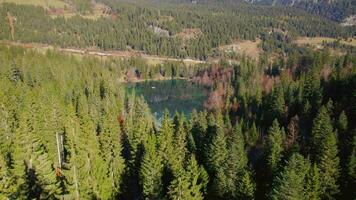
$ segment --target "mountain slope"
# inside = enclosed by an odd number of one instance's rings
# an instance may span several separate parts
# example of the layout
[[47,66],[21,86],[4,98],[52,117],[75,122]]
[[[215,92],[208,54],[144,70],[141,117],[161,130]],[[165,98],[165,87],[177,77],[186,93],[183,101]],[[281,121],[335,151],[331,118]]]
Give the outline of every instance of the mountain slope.
[[[275,6],[288,7],[300,9],[304,10],[312,14],[319,15],[338,22],[342,22],[346,18],[356,14],[356,0],[147,0],[143,2],[162,3],[168,3],[187,4],[210,5],[225,7],[240,6],[247,3],[256,5],[271,6]],[[128,1],[126,0],[110,0],[113,1]]]
[[305,10],[313,14],[317,14],[328,18],[340,22],[351,15],[354,15],[356,12],[356,1],[352,0],[246,0],[246,2],[262,5],[285,6],[297,8]]

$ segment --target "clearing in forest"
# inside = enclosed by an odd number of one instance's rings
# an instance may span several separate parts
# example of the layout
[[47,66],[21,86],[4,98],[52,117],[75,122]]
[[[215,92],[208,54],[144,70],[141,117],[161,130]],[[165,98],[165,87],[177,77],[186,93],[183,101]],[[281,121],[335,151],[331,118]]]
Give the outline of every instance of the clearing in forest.
[[30,5],[41,6],[47,8],[63,8],[67,5],[66,4],[64,1],[58,0],[0,0],[0,3],[9,2],[7,3],[25,4]]
[[110,7],[102,3],[92,3],[92,11],[84,14],[80,14],[79,13],[75,11],[75,6],[71,3],[66,2],[63,0],[0,0],[0,3],[6,3],[4,2],[11,3],[29,5],[40,6],[48,10],[49,15],[52,17],[63,16],[67,18],[69,18],[75,16],[79,14],[80,16],[84,18],[91,19],[95,20],[101,17],[109,17],[111,16],[111,12]]
[[184,41],[192,39],[196,39],[201,35],[203,34],[201,30],[197,28],[186,28],[188,29],[184,29],[180,32],[175,35],[175,37],[181,38]]
[[246,40],[233,42],[232,44],[226,45],[219,47],[219,50],[229,53],[234,52],[240,54],[246,55],[255,59],[257,59],[259,58],[259,54],[263,51],[262,50],[260,47],[261,40],[259,39],[254,40],[256,41]]
[[110,7],[107,6],[107,5],[100,3],[95,3],[93,4],[92,5],[92,11],[84,14],[80,14],[76,12],[72,9],[51,9],[49,13],[52,17],[63,16],[67,18],[70,18],[74,16],[79,15],[84,18],[93,20],[98,19],[102,17],[106,17],[105,18],[112,16],[111,13]]

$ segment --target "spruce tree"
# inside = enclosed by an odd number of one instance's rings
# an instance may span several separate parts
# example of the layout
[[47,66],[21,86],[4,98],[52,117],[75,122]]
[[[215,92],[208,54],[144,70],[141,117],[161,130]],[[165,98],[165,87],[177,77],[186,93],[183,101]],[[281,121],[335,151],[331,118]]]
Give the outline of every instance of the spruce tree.
[[[249,174],[247,167],[247,156],[244,148],[245,144],[243,138],[241,125],[237,124],[227,141],[228,153],[226,161],[221,167],[223,170],[226,177],[225,182],[226,185],[224,191],[224,198],[237,198],[242,196],[240,195],[247,196],[251,196],[251,185],[253,187],[250,179]],[[250,193],[250,194],[243,194],[246,192]],[[248,185],[241,185],[246,184]],[[252,195],[253,197],[253,190]]]
[[145,150],[143,157],[141,165],[140,174],[140,178],[143,190],[142,194],[145,199],[160,199],[162,196],[162,189],[163,191],[162,185],[163,165],[163,161],[162,156],[157,150],[157,138],[153,135],[149,136],[144,146]]
[[0,153],[0,199],[10,199],[14,198],[14,195],[16,191],[14,187],[15,183],[15,178],[12,174],[8,165],[2,155]]
[[335,134],[333,130],[332,123],[330,117],[328,113],[328,109],[324,106],[322,106],[319,111],[318,115],[316,117],[313,122],[312,135],[312,153],[314,154],[315,160],[320,170],[321,184],[321,191],[323,195],[323,198],[329,199],[333,199],[333,196],[339,191],[338,180],[340,174],[339,163],[338,151],[337,144],[337,139]]
[[181,170],[177,177],[172,181],[172,183],[169,188],[169,195],[170,199],[175,200],[183,199],[192,200],[198,199],[203,199],[203,195],[202,192],[204,185],[204,181],[202,181],[202,177],[200,171],[201,170],[196,161],[193,155],[188,161],[186,168]]
[[282,132],[280,128],[279,124],[277,120],[274,120],[273,124],[270,128],[268,132],[268,135],[266,143],[267,163],[270,173],[273,174],[278,170],[279,165],[282,158],[283,147]]
[[207,166],[211,175],[212,179],[212,186],[214,193],[221,197],[225,194],[227,188],[226,175],[223,167],[226,163],[228,156],[228,152],[226,139],[223,124],[222,117],[220,113],[217,117],[216,122],[214,128],[214,134],[212,142],[209,146],[208,152],[207,162],[208,160]]
[[305,185],[305,199],[314,200],[319,200],[321,199],[320,182],[320,177],[319,170],[316,164],[313,164],[309,169],[306,176]]
[[304,186],[305,177],[309,167],[307,161],[301,155],[297,154],[293,154],[286,164],[286,165],[274,181],[272,190],[270,196],[271,199],[276,200],[301,200],[305,199]]
[[16,183],[17,189],[20,191],[15,198],[47,198],[45,199],[55,198],[59,193],[59,184],[53,164],[53,161],[51,161],[45,148],[44,142],[39,134],[43,128],[39,123],[40,119],[40,115],[36,111],[40,110],[35,102],[37,98],[32,94],[28,94],[23,112],[20,117],[19,127],[15,134],[13,159],[15,160],[12,172],[16,179]]
[[348,154],[350,151],[350,143],[352,139],[353,138],[349,138],[348,131],[348,120],[346,115],[344,111],[339,115],[339,117],[337,123],[338,142],[339,143],[340,153],[340,157],[341,163],[346,163],[347,158]]
[[348,159],[347,168],[347,176],[348,174],[347,181],[347,186],[348,190],[346,191],[350,194],[346,194],[347,197],[351,197],[356,195],[356,191],[354,189],[356,186],[356,136],[354,136],[352,146],[352,151]]
[[237,187],[238,199],[252,200],[255,199],[256,184],[255,184],[250,172],[248,169],[244,169],[241,174],[239,179],[237,182]]
[[173,141],[175,152],[175,163],[173,171],[179,171],[179,168],[182,168],[184,163],[187,151],[187,132],[184,122],[185,124],[185,120],[183,115],[179,116],[181,115],[176,114],[174,118],[174,141]]

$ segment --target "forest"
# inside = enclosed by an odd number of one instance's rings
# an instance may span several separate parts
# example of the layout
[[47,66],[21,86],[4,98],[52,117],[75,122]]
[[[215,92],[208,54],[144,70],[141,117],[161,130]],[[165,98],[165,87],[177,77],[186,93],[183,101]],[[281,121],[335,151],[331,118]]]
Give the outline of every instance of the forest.
[[[262,64],[244,57],[239,65],[214,64],[204,70],[195,72],[196,80],[202,84],[209,84],[220,99],[213,95],[207,100],[213,105],[206,111],[193,111],[189,117],[176,113],[172,119],[167,112],[159,128],[155,123],[149,108],[143,98],[132,93],[127,94],[118,77],[120,67],[112,67],[111,62],[92,58],[82,59],[50,50],[42,53],[17,47],[0,46],[1,67],[0,74],[2,80],[0,94],[1,118],[0,199],[221,199],[350,199],[355,197],[356,163],[356,130],[353,122],[356,118],[356,55],[334,56],[328,51],[308,51],[299,54],[281,69],[264,69]],[[260,80],[267,84],[255,81]]]
[[[345,43],[356,36],[356,27],[342,27],[334,21],[295,8],[275,7],[244,4],[231,8],[211,6],[162,3],[151,4],[112,0],[99,0],[111,9],[110,18],[87,19],[82,15],[94,12],[89,1],[70,1],[79,14],[71,17],[50,16],[49,9],[37,6],[0,3],[0,200],[24,199],[77,200],[81,199],[124,200],[266,200],[354,200],[356,196],[356,47]],[[63,52],[60,48],[93,49],[104,51],[134,51],[170,58],[192,58],[205,61],[197,64],[168,60],[156,63],[138,56],[124,58]],[[161,119],[157,120],[149,101],[162,104],[150,90],[154,90],[168,100],[174,96],[187,102],[196,97],[205,102],[200,106],[191,101],[192,110],[173,110],[168,106]],[[259,57],[254,58],[244,54],[220,52],[217,48],[237,40],[261,41]],[[324,41],[320,47],[295,44],[297,37],[333,37],[333,42]],[[200,30],[192,37],[179,37],[188,30]],[[159,88],[157,82],[165,80],[177,81]],[[31,44],[52,45],[45,48],[34,48]],[[128,87],[141,82],[141,87]],[[217,61],[210,61],[213,56]]]
[[[179,58],[193,58],[205,60],[212,54],[214,49],[222,45],[228,44],[237,39],[244,40],[254,40],[261,37],[265,43],[269,43],[264,35],[271,30],[280,30],[284,33],[278,39],[285,43],[289,43],[298,36],[305,36],[312,37],[321,36],[347,38],[354,36],[356,32],[354,28],[342,27],[336,23],[325,18],[314,16],[298,10],[282,8],[256,7],[242,7],[232,10],[221,8],[211,8],[201,7],[197,8],[181,5],[174,9],[168,6],[141,6],[134,4],[103,0],[111,9],[111,16],[106,18],[102,17],[96,20],[83,18],[79,15],[69,18],[61,16],[53,18],[49,17],[47,9],[30,5],[20,5],[5,3],[0,6],[0,39],[26,43],[43,43],[62,47],[81,48],[95,48],[105,50],[132,50],[154,55],[161,55]],[[192,29],[202,33],[187,37],[180,37],[180,33]],[[162,31],[157,32],[152,27]]]

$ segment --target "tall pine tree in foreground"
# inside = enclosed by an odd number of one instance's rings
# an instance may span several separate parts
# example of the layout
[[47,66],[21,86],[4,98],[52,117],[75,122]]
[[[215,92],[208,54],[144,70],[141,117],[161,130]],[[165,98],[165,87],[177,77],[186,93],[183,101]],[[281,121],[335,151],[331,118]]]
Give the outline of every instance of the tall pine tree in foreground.
[[298,154],[294,154],[289,160],[286,165],[274,181],[272,190],[270,196],[271,200],[305,200],[304,183],[306,174],[309,168],[309,164],[302,156]]
[[352,147],[352,151],[349,157],[347,165],[347,176],[348,174],[347,186],[348,190],[345,192],[347,192],[346,196],[349,197],[351,197],[356,196],[356,190],[355,192],[356,182],[356,136],[354,136],[353,139]]
[[314,200],[320,200],[321,198],[320,179],[320,175],[319,170],[316,164],[313,164],[309,169],[309,170],[307,173],[305,183],[305,199]]
[[169,195],[170,199],[175,200],[201,200],[203,199],[203,195],[202,191],[205,186],[206,188],[207,181],[203,180],[204,176],[204,169],[198,165],[197,161],[196,161],[194,156],[191,156],[189,160],[185,169],[182,168],[176,178],[174,179],[169,187]]
[[209,145],[207,155],[207,164],[208,170],[211,175],[211,189],[212,187],[211,194],[218,195],[221,199],[226,192],[227,186],[227,175],[224,170],[224,166],[226,163],[228,155],[227,143],[224,129],[224,125],[222,115],[220,114],[216,117],[214,126],[212,128],[212,143]]
[[283,146],[283,138],[282,133],[283,135],[283,129],[281,130],[280,126],[277,120],[274,120],[272,125],[273,126],[269,129],[266,143],[267,163],[268,169],[271,175],[277,172],[280,162],[282,158]]
[[320,170],[321,184],[321,191],[324,199],[333,199],[334,197],[339,191],[338,179],[340,175],[339,162],[337,143],[337,139],[334,131],[333,130],[332,123],[330,118],[328,109],[326,106],[322,106],[313,122],[312,135],[312,154],[316,163],[317,163]]
[[158,199],[162,198],[162,190],[163,190],[162,186],[163,164],[163,160],[161,156],[157,150],[157,140],[155,136],[151,134],[148,139],[144,146],[145,150],[141,166],[140,173],[140,177],[143,191],[142,192],[144,199]]

